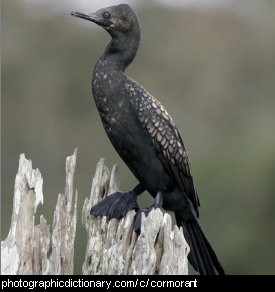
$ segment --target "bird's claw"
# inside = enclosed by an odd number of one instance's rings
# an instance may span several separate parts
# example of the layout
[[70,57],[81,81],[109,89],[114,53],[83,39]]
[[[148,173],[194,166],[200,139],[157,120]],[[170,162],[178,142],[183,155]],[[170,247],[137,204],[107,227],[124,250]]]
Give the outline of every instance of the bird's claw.
[[138,234],[140,234],[141,228],[141,223],[142,213],[146,214],[145,215],[146,218],[150,212],[154,209],[161,208],[163,204],[163,194],[162,192],[158,192],[153,204],[150,207],[146,208],[142,208],[137,211],[134,218],[134,222],[133,227],[134,231]]

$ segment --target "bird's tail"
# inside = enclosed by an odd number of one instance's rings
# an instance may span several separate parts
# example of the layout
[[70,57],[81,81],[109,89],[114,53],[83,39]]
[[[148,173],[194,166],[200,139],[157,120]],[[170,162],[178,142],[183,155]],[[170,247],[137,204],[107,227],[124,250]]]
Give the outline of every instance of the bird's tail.
[[201,225],[196,216],[194,216],[194,220],[186,222],[176,215],[177,225],[182,227],[185,238],[190,248],[190,252],[188,256],[189,261],[196,271],[197,271],[202,275],[213,275],[218,274],[223,275],[225,274],[224,270],[215,253],[208,239],[203,230]]

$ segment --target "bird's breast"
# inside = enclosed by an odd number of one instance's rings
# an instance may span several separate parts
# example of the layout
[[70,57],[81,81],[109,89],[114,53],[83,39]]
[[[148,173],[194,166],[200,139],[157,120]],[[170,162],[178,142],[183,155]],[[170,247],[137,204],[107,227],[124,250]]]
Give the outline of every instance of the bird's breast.
[[[131,97],[127,88],[127,84],[121,75],[114,75],[104,72],[96,73],[95,71],[92,84],[94,99],[106,132],[114,147],[118,153],[139,181],[142,181],[153,196],[159,190],[165,190],[170,189],[172,183],[170,179],[163,169],[161,164],[155,153],[155,149],[152,140],[139,120],[138,115],[131,102]],[[138,98],[138,93],[136,98]]]
[[132,119],[130,114],[131,108],[130,102],[124,90],[123,86],[121,86],[121,79],[119,74],[115,72],[105,72],[107,71],[97,72],[95,71],[93,75],[92,84],[92,89],[95,102],[104,126],[107,132],[114,128],[121,127],[125,128],[126,120]]

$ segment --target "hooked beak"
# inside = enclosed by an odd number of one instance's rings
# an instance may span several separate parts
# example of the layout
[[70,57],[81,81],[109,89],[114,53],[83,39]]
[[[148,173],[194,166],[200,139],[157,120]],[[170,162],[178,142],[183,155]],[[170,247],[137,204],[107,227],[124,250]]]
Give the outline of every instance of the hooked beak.
[[77,17],[90,21],[94,22],[95,23],[100,25],[101,24],[100,20],[96,14],[94,13],[89,14],[85,14],[80,12],[71,12],[71,15]]

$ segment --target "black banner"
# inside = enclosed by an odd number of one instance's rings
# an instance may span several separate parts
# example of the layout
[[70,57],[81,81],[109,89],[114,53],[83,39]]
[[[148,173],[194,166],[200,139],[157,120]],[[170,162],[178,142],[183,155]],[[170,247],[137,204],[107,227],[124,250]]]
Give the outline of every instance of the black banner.
[[237,289],[242,288],[246,289],[250,287],[253,288],[259,288],[272,287],[274,283],[275,277],[273,276],[112,276],[108,275],[104,276],[91,276],[73,275],[71,276],[1,276],[1,290],[13,289],[36,290],[43,291],[59,288],[84,288],[93,289],[98,288],[108,290],[118,288],[120,289],[125,288],[129,289],[138,288],[167,288],[178,288],[182,289],[187,288],[216,288]]

